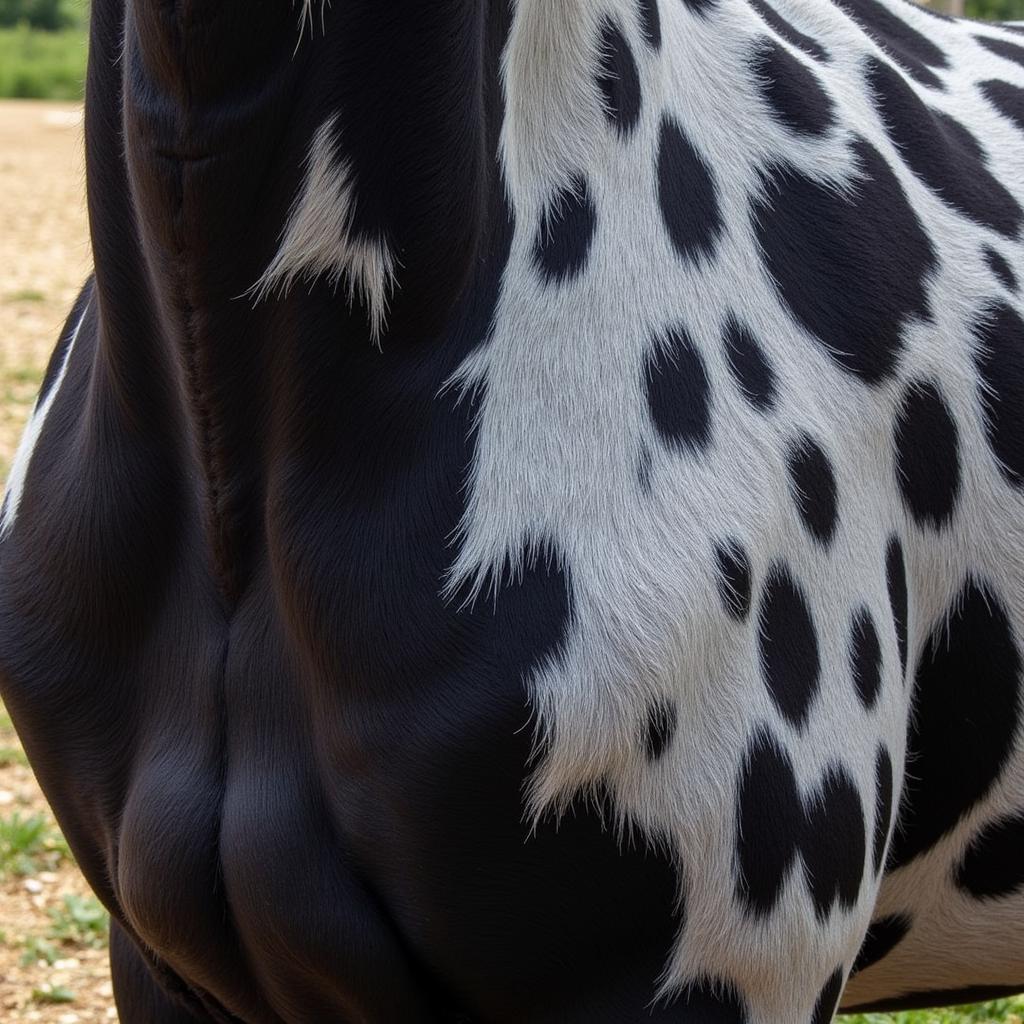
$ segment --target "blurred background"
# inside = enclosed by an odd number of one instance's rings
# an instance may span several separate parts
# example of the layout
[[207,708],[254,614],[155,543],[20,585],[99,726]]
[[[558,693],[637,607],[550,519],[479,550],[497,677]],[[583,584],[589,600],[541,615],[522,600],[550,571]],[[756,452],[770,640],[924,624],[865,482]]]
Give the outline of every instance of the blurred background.
[[71,100],[81,98],[87,52],[86,44],[88,5],[80,0],[0,0],[0,97]]
[[[0,0],[0,402],[0,480],[5,479],[22,428],[30,410],[57,333],[91,264],[83,195],[81,100],[87,53],[88,4],[82,0]],[[106,963],[107,914],[89,892],[35,782],[8,717],[0,705],[0,1023],[35,1021],[66,1024],[117,1020]],[[1024,1024],[1024,998],[956,1010],[844,1018],[850,1024]],[[945,12],[996,20],[1024,20],[1024,0],[938,0],[933,6]]]

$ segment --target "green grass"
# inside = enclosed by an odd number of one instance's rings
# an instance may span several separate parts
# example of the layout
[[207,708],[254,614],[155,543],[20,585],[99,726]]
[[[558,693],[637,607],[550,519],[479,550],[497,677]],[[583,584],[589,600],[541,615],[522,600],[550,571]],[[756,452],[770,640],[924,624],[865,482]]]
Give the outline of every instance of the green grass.
[[71,990],[64,986],[53,986],[49,984],[45,984],[33,990],[32,1000],[39,1004],[66,1004],[75,1001],[75,993]]
[[966,14],[971,18],[1001,21],[1024,20],[1024,0],[966,0]]
[[0,768],[6,768],[14,765],[23,766],[28,766],[28,761],[23,751],[20,747],[14,746],[0,746]]
[[72,894],[64,894],[61,907],[48,909],[51,922],[47,938],[56,942],[98,949],[107,948],[109,933],[109,917],[106,910],[95,897]]
[[45,816],[39,815],[24,816],[16,811],[6,817],[0,818],[0,877],[7,875],[28,876],[42,870],[51,869],[71,855],[63,837]]
[[87,51],[86,34],[78,28],[55,32],[35,31],[24,25],[9,29],[0,29],[0,97],[76,100],[82,97]]
[[946,1009],[914,1011],[892,1015],[882,1014],[873,1014],[842,1016],[837,1018],[838,1024],[1022,1024],[1024,1020],[1024,996],[990,1003]]
[[46,939],[35,936],[30,936],[23,939],[22,946],[23,950],[21,958],[21,966],[28,967],[41,961],[51,967],[60,957],[60,951],[57,946]]

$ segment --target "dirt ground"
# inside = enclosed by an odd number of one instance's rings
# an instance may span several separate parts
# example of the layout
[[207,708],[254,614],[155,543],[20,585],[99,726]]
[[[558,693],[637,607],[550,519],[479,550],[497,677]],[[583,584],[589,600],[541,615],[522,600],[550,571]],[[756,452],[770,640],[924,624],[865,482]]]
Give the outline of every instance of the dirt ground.
[[[0,471],[5,475],[59,329],[91,265],[84,201],[81,107],[70,104],[0,101],[0,387]],[[4,1022],[34,1021],[70,1024],[115,1020],[101,919],[82,878],[62,850],[63,845],[31,772],[25,765],[5,715],[0,721],[0,826],[41,816],[47,822],[42,835],[32,840],[0,833],[0,1019]]]
[[57,334],[91,265],[84,199],[81,107],[74,105],[20,101],[0,101],[0,377],[4,390],[0,407],[0,467],[5,473]]

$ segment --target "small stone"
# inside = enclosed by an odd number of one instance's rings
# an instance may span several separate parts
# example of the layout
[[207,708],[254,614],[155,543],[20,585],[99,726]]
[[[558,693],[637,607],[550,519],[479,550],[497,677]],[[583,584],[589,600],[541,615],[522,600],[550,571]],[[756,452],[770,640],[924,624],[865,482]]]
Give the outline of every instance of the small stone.
[[5,789],[0,789],[0,805],[7,805],[13,803],[15,799],[15,793]]
[[23,883],[23,888],[30,893],[37,894],[42,892],[43,887],[41,882],[34,878],[26,878]]
[[59,1016],[58,1020],[59,1024],[78,1024],[80,1018],[77,1013],[66,1013]]
[[111,998],[113,995],[112,982],[106,981],[99,985],[96,991],[98,995],[104,998]]
[[49,871],[44,871],[37,874],[40,881],[47,884],[51,884],[57,881],[59,876],[55,872]]
[[106,1016],[108,1020],[117,1020],[117,1012],[116,1008],[112,1007],[108,1007],[106,1011]]
[[70,957],[56,960],[53,965],[54,969],[60,971],[74,970],[80,967],[80,961],[74,957]]

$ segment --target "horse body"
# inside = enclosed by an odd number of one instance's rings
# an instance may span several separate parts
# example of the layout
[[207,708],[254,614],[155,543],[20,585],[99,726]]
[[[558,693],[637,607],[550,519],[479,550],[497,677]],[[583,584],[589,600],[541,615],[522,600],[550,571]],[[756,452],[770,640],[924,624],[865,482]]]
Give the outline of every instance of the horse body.
[[12,472],[0,527],[0,684],[33,765],[87,877],[113,914],[112,962],[124,1021],[583,1022],[648,1020],[764,1024],[829,1021],[836,1008],[933,1003],[1024,988],[1024,732],[1021,727],[1024,621],[1024,337],[1019,290],[1024,189],[1024,39],[1005,28],[940,19],[900,1],[537,0],[386,4],[347,0],[296,15],[285,4],[95,2],[85,121],[95,272],[70,314]]

